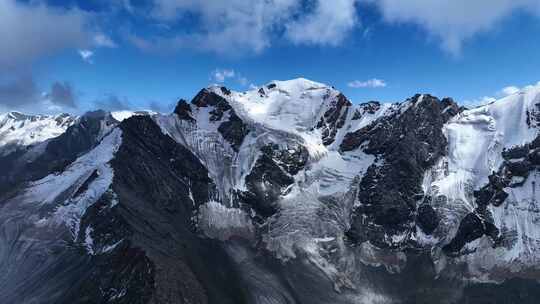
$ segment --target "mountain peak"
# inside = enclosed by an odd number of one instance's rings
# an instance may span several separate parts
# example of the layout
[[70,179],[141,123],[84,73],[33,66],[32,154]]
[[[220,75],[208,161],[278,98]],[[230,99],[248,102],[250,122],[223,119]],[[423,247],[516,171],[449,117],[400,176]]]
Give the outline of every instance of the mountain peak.
[[318,89],[331,88],[328,85],[310,80],[305,78],[294,78],[296,79],[284,80],[285,81],[276,80],[272,81],[266,85],[266,88],[273,89],[271,88],[276,87],[285,91],[304,91],[312,89]]

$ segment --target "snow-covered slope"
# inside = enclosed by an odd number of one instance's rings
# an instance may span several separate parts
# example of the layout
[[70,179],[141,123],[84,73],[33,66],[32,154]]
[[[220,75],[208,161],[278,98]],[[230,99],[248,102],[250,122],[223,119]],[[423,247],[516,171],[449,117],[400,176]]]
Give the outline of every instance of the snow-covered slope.
[[133,116],[140,115],[153,115],[158,113],[151,111],[146,111],[142,110],[136,111],[122,110],[120,111],[115,111],[111,112],[112,117],[118,121],[120,122],[124,120]]
[[[462,250],[467,253],[454,262],[467,262],[471,276],[488,280],[501,280],[515,272],[524,275],[536,268],[540,261],[540,195],[536,188],[540,180],[539,164],[530,159],[534,153],[512,156],[507,151],[524,149],[534,151],[533,143],[540,135],[540,86],[530,86],[520,92],[486,105],[462,112],[452,119],[443,129],[448,140],[448,156],[442,158],[435,168],[427,173],[424,183],[425,192],[433,198],[443,220],[441,225],[435,233],[439,238],[437,242],[447,243],[457,234],[459,222],[468,214],[481,214],[499,230],[493,240],[487,235],[477,238]],[[506,187],[502,189],[508,196],[504,202],[487,205],[487,215],[483,215],[483,203],[480,196],[474,193],[491,182],[489,176],[498,172],[505,163],[516,164],[515,168],[524,168],[522,174],[516,171]]]
[[0,156],[8,154],[17,150],[17,149],[37,144],[51,138],[56,137],[64,132],[74,122],[75,118],[67,114],[62,114],[53,116],[43,115],[28,115],[17,112],[11,112],[0,115]]

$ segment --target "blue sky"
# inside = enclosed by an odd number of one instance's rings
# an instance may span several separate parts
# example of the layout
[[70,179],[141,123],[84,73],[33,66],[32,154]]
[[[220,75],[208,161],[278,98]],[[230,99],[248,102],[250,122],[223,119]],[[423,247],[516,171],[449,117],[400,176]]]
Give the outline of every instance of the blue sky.
[[62,111],[79,112],[98,107],[114,110],[125,108],[150,108],[163,111],[170,110],[179,98],[191,98],[197,91],[211,83],[221,83],[238,91],[271,81],[303,77],[335,86],[354,102],[374,100],[401,101],[417,93],[430,93],[441,97],[450,96],[462,103],[470,105],[499,97],[540,80],[540,5],[537,0],[479,0],[475,1],[413,0],[254,0],[250,1],[192,0],[70,0],[26,1],[0,0],[0,67],[0,111],[9,110],[52,112]]

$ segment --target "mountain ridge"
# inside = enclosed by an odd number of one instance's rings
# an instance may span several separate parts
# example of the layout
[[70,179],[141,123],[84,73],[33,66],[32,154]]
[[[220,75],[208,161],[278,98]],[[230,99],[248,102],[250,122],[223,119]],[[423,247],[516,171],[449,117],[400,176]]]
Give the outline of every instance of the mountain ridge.
[[[10,181],[18,186],[9,191],[0,189],[0,244],[19,244],[0,252],[4,273],[0,278],[0,293],[15,302],[30,303],[37,297],[55,302],[156,303],[403,303],[421,296],[426,302],[457,303],[471,300],[470,282],[500,283],[489,288],[513,288],[515,280],[534,279],[540,257],[540,214],[537,198],[540,109],[540,87],[531,87],[498,101],[467,110],[447,98],[441,100],[428,94],[418,94],[402,103],[388,104],[373,102],[356,105],[332,87],[303,79],[276,81],[241,94],[217,85],[202,89],[190,102],[180,101],[172,114],[123,112],[117,118],[106,112],[79,117],[57,138],[45,139],[43,152],[27,148],[0,158],[0,164],[10,164],[8,172],[0,173],[0,181]],[[59,265],[61,258],[77,261],[78,284],[71,295],[58,275],[64,273]],[[56,142],[72,149],[70,153],[50,154]],[[44,284],[44,273],[53,277],[56,284]],[[31,290],[25,281],[43,285],[39,290]],[[402,289],[393,287],[408,281],[418,282]],[[47,164],[57,162],[61,165],[38,167],[41,158]],[[33,269],[42,256],[48,257],[47,262]],[[73,297],[77,292],[86,298],[77,300]],[[50,256],[51,247],[61,254]],[[524,301],[534,301],[533,294]]]

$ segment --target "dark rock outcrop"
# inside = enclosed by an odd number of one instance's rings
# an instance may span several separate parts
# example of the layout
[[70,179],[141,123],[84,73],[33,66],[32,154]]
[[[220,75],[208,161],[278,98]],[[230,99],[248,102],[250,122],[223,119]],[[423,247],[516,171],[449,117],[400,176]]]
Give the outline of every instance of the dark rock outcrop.
[[540,125],[540,103],[536,103],[533,109],[527,109],[526,113],[527,117],[526,116],[526,121],[529,127],[539,127]]
[[468,213],[461,221],[458,230],[451,242],[443,247],[444,252],[449,255],[457,255],[460,250],[467,244],[485,235],[489,236],[496,242],[500,231],[496,227],[492,222],[492,219],[487,218],[483,215],[481,210],[476,210],[476,212]]
[[[508,243],[512,240],[506,240],[506,236],[500,232],[499,228],[495,226],[490,211],[486,208],[490,205],[497,207],[502,207],[509,195],[504,188],[514,188],[522,186],[532,172],[540,170],[540,162],[538,162],[538,149],[537,147],[540,143],[540,135],[531,142],[531,143],[506,149],[502,151],[502,156],[504,160],[499,170],[490,175],[488,179],[488,183],[473,193],[477,207],[474,213],[467,215],[461,222],[456,235],[443,249],[448,254],[453,255],[458,254],[466,244],[486,235],[493,241],[493,246],[501,246]],[[475,217],[479,220],[470,220]]]
[[250,130],[246,124],[236,115],[232,109],[228,120],[224,122],[218,127],[218,131],[222,134],[223,138],[228,141],[233,149],[238,152],[240,147],[242,144],[244,139],[248,134]]
[[276,145],[266,145],[261,150],[261,154],[250,173],[246,178],[246,186],[248,190],[240,193],[239,195],[242,201],[253,209],[264,218],[268,217],[277,212],[277,202],[280,196],[286,193],[287,188],[294,182],[293,176],[299,172],[306,165],[308,158],[308,153],[304,146],[298,145],[291,145],[283,149]]
[[350,109],[352,104],[343,94],[339,94],[329,105],[330,108],[326,111],[320,119],[316,127],[317,129],[321,129],[322,135],[323,144],[328,145],[332,144],[335,140],[338,130],[342,128],[345,123]]
[[418,207],[417,214],[417,225],[421,228],[423,232],[429,235],[433,233],[434,230],[438,227],[440,220],[439,216],[432,206],[428,203],[424,203]]
[[[378,119],[371,124],[355,132],[346,135],[341,146],[341,151],[350,151],[364,145],[364,152],[375,155],[378,159],[375,164],[371,165],[360,182],[360,189],[358,193],[359,206],[353,211],[352,226],[347,236],[358,242],[369,240],[373,244],[382,247],[391,246],[385,240],[385,236],[405,233],[413,228],[415,224],[415,215],[418,201],[422,196],[421,182],[425,171],[431,167],[446,151],[447,141],[442,132],[443,125],[454,115],[458,113],[459,107],[450,99],[440,100],[429,95],[416,95],[391,115]],[[422,219],[422,224],[428,231],[434,229],[435,223],[427,223]],[[429,209],[423,209],[422,213],[429,212]]]
[[179,119],[188,121],[193,122],[196,120],[192,117],[192,113],[190,105],[188,104],[186,100],[182,99],[180,99],[176,106],[173,112],[177,115]]
[[379,102],[375,101],[371,101],[369,102],[360,104],[358,109],[356,109],[353,115],[352,120],[357,120],[361,118],[365,113],[372,114],[376,113],[379,109],[380,109],[381,105]]
[[[192,101],[192,104],[198,107],[210,107],[214,108],[210,112],[210,121],[217,122],[222,121],[224,117],[228,116],[228,118],[219,125],[218,130],[226,141],[230,143],[233,150],[238,151],[244,139],[249,132],[249,128],[236,113],[225,98],[207,89],[202,89],[195,97]],[[230,95],[230,91],[223,87],[220,89],[225,95]]]

